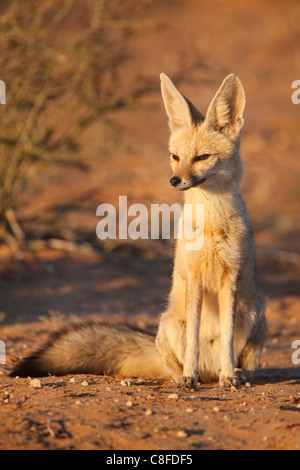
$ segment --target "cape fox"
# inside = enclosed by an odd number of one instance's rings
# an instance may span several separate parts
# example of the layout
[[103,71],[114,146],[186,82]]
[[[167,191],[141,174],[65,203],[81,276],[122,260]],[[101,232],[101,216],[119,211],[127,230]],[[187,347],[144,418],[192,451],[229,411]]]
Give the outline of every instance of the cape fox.
[[[174,379],[180,387],[195,388],[198,381],[219,381],[220,387],[229,387],[240,382],[257,369],[266,331],[264,301],[255,284],[254,252],[246,208],[239,191],[242,174],[242,165],[239,152],[240,135],[244,122],[245,93],[239,78],[233,74],[226,77],[209,106],[205,117],[180,93],[172,82],[165,74],[161,74],[162,95],[168,117],[171,133],[169,147],[173,175],[169,183],[181,191],[185,191],[185,202],[189,204],[204,204],[204,242],[202,248],[197,250],[186,250],[185,234],[177,240],[172,284],[167,310],[162,314],[156,337],[146,332],[123,325],[112,325],[93,321],[72,325],[53,336],[44,347],[18,364],[10,375],[15,376],[37,376],[88,373],[169,379]],[[192,223],[196,233],[199,228],[193,218]]]

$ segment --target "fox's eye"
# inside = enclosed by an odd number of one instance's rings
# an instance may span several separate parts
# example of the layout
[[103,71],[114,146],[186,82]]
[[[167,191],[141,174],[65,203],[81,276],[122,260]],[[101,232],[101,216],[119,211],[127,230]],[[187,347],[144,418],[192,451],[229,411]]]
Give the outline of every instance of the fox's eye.
[[171,155],[172,157],[175,161],[179,161],[179,157],[176,155],[173,154]]
[[210,154],[202,154],[202,155],[194,157],[194,160],[192,161],[196,162],[205,160],[210,157]]

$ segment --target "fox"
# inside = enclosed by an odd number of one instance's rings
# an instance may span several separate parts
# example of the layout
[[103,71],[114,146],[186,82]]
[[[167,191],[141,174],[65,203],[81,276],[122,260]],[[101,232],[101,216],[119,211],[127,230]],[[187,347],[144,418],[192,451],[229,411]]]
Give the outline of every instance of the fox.
[[[193,208],[200,203],[204,208],[204,224],[201,228],[193,210],[191,217],[191,223],[195,234],[203,232],[203,243],[201,247],[186,249],[188,240],[184,230],[176,241],[172,281],[166,309],[160,316],[156,335],[125,324],[110,324],[95,320],[79,322],[64,326],[61,331],[54,334],[44,346],[18,363],[11,372],[9,376],[30,377],[75,374],[100,374],[112,376],[139,377],[175,381],[178,387],[197,390],[198,383],[217,382],[222,389],[242,384],[255,374],[258,368],[267,329],[264,297],[257,287],[253,238],[246,206],[239,191],[243,173],[243,166],[240,154],[241,133],[244,126],[245,92],[238,75],[231,74],[226,77],[210,103],[205,116],[179,91],[168,75],[161,73],[161,91],[170,129],[169,148],[172,173],[170,184],[178,190],[184,192],[184,202]],[[182,227],[184,222],[182,216],[178,224]]]

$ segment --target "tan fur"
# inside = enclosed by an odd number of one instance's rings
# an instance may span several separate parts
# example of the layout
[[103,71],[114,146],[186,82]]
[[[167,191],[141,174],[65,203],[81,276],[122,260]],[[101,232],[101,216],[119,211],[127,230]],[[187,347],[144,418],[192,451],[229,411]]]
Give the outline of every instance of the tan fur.
[[[182,238],[177,240],[172,284],[167,311],[162,314],[157,337],[120,325],[113,326],[94,322],[71,326],[58,334],[40,350],[24,360],[12,371],[11,375],[36,375],[78,373],[100,373],[130,376],[147,376],[151,378],[174,379],[183,387],[196,387],[198,381],[219,380],[220,386],[229,387],[257,369],[266,330],[263,299],[255,285],[254,252],[246,208],[238,190],[242,176],[242,165],[239,152],[240,133],[244,122],[245,95],[240,80],[233,73],[225,79],[210,105],[205,118],[176,88],[168,77],[162,73],[162,93],[171,128],[170,148],[173,177],[177,177],[178,189],[185,191],[185,202],[194,209],[190,220],[195,235],[204,230],[203,247],[191,250],[186,247],[191,242],[184,230],[185,214],[182,218]],[[204,204],[204,227],[200,226],[196,217],[196,204]],[[208,155],[204,160],[195,162],[194,157]]]
[[[178,189],[185,190],[185,204],[204,204],[204,243],[201,249],[187,251],[186,244],[190,241],[184,236],[177,241],[173,279],[168,308],[161,318],[156,344],[166,365],[181,386],[196,386],[198,375],[201,380],[213,380],[219,378],[220,385],[226,387],[237,383],[239,377],[243,376],[242,372],[235,373],[234,369],[238,368],[253,372],[258,366],[266,329],[263,300],[255,285],[254,258],[252,241],[246,208],[238,190],[242,175],[242,165],[239,153],[240,132],[244,122],[243,115],[245,103],[245,95],[240,80],[233,73],[225,79],[210,105],[205,119],[195,112],[195,106],[190,112],[189,103],[166,75],[161,74],[162,92],[171,130],[170,148],[173,176],[181,180]],[[194,157],[207,154],[211,156],[202,161],[194,162]],[[196,228],[196,219],[192,225]]]

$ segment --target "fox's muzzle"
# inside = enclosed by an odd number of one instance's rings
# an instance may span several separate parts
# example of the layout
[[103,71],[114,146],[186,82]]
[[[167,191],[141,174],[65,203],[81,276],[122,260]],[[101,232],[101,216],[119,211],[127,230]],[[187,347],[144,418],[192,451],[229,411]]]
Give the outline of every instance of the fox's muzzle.
[[178,177],[175,176],[170,179],[170,182],[173,187],[179,187],[177,188],[181,191],[184,191],[196,186],[200,185],[206,181],[207,177],[206,177],[199,179],[195,179],[187,181],[182,180]]
[[172,177],[170,180],[170,182],[173,187],[177,187],[181,182],[181,179],[177,177]]

